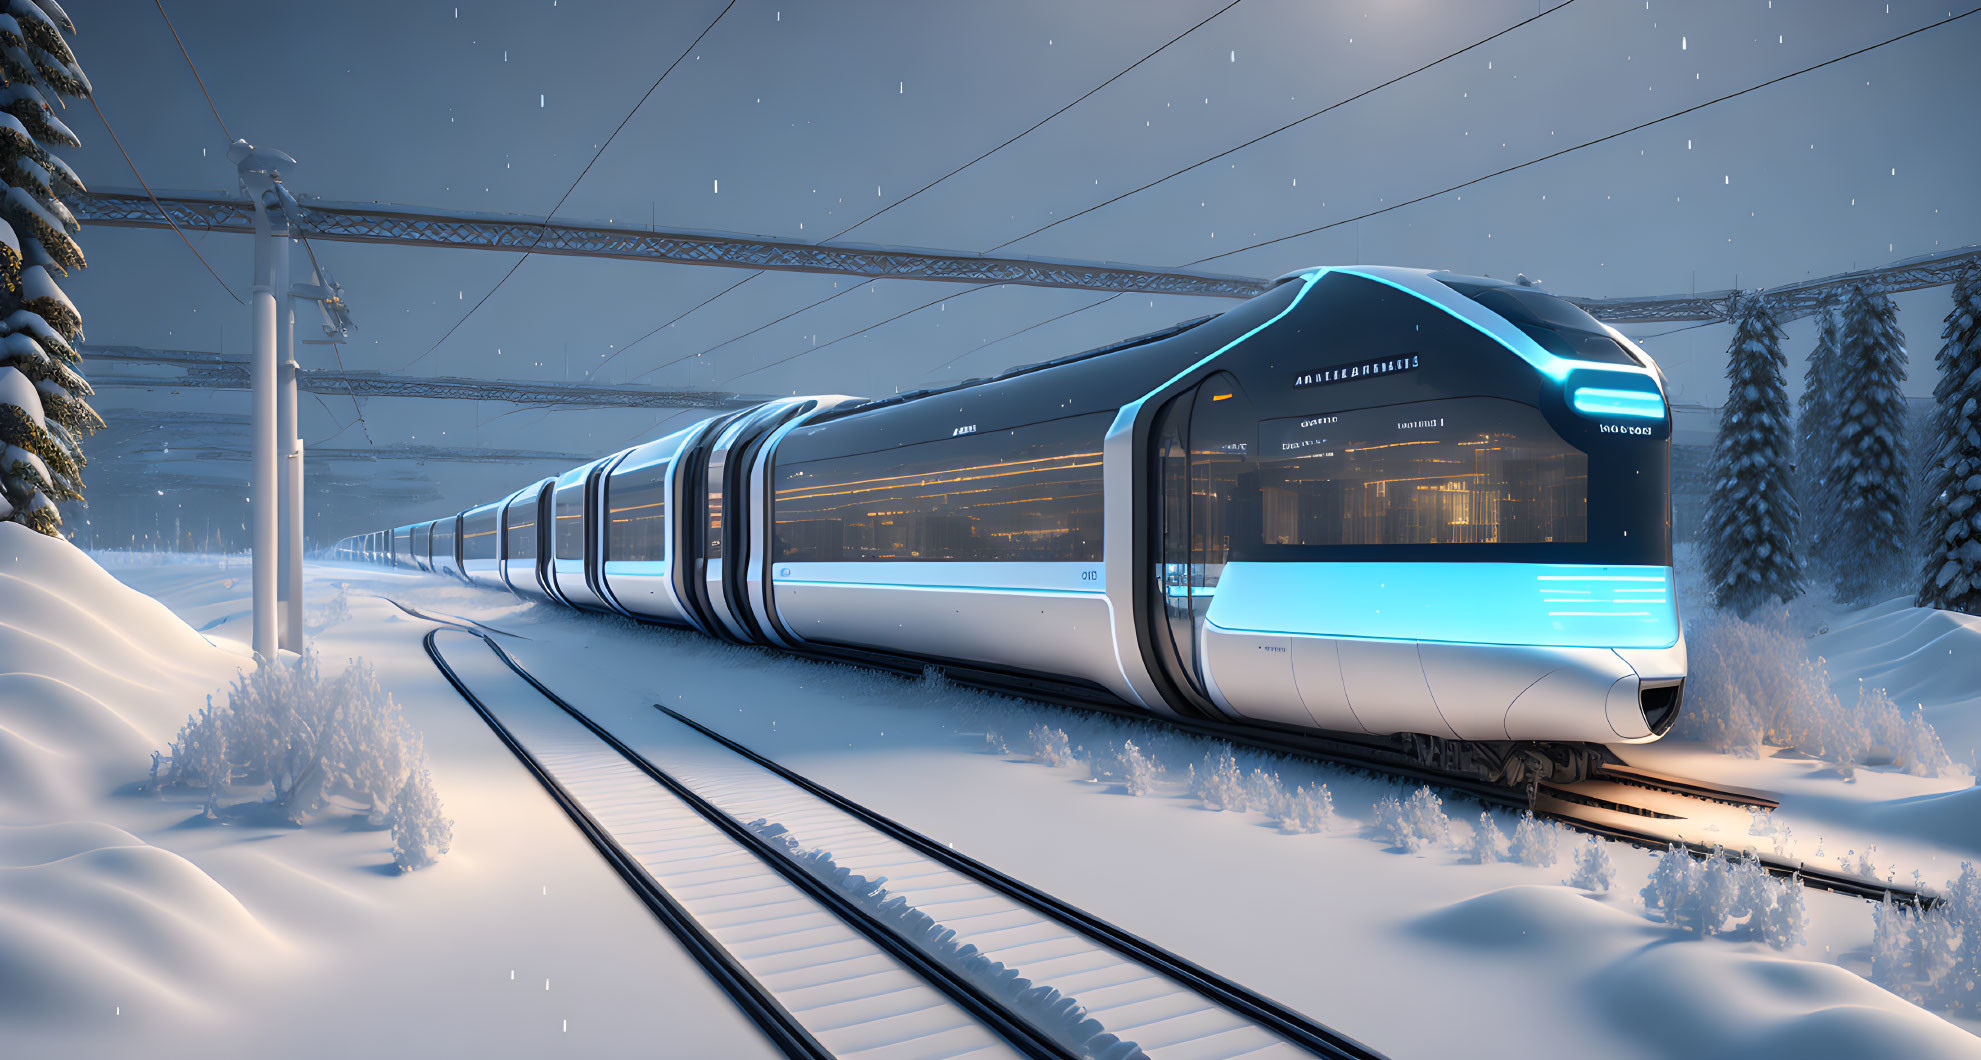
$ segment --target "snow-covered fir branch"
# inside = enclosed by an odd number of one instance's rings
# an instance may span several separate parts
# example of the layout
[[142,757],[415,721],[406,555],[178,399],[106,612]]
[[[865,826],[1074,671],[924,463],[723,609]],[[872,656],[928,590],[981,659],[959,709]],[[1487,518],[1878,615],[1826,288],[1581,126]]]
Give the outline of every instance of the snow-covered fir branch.
[[57,4],[29,0],[0,0],[0,149],[0,520],[12,520],[52,536],[61,533],[62,521],[56,502],[82,499],[84,458],[79,440],[104,425],[86,400],[94,394],[82,375],[74,344],[82,339],[82,317],[55,280],[87,264],[74,236],[81,228],[62,198],[85,190],[79,178],[50,148],[81,146],[78,137],[52,112],[50,99],[89,97],[91,88],[64,36],[75,28]]

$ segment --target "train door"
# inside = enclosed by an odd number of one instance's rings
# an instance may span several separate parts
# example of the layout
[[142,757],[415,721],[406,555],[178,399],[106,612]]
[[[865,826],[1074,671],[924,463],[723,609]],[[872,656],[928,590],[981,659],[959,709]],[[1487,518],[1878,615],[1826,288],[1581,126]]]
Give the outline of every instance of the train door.
[[1178,707],[1216,717],[1206,685],[1201,654],[1202,632],[1224,564],[1240,529],[1240,492],[1257,487],[1246,471],[1253,457],[1257,425],[1248,401],[1231,375],[1222,372],[1168,402],[1154,424],[1152,580],[1147,624],[1158,668],[1183,701]]

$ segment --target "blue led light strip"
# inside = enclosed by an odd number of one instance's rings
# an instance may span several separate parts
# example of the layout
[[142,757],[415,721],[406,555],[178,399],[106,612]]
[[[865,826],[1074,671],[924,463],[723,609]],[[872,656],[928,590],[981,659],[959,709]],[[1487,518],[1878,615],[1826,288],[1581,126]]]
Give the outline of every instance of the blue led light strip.
[[1651,392],[1584,387],[1573,390],[1572,403],[1576,411],[1589,415],[1612,415],[1662,419],[1665,414],[1663,402],[1657,394]]

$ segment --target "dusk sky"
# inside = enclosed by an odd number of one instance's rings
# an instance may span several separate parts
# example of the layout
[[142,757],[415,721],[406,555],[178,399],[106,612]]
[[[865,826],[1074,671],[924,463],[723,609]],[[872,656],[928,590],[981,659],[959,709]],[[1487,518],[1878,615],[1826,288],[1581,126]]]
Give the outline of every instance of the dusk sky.
[[[1166,183],[1023,239],[1027,233],[1349,96],[1554,6],[1529,0],[1355,3],[1243,0],[1108,87],[992,156],[866,224],[874,213],[1030,126],[1225,5],[1226,0],[969,4],[739,0],[617,134],[557,218],[1138,264],[1267,276],[1314,264],[1381,263],[1535,278],[1562,295],[1640,295],[1780,284],[1981,241],[1981,141],[1967,102],[1981,97],[1981,16],[1956,23],[1618,139],[1358,223],[1236,254],[1229,251],[1421,195],[1759,83],[1958,12],[1916,0],[1575,0],[1492,43]],[[265,5],[209,0],[167,5],[231,133],[298,158],[287,183],[301,195],[543,217],[652,82],[723,9],[725,0],[649,3],[555,0]],[[1219,299],[1122,297],[1006,342],[977,346],[1101,299],[1096,293],[883,280],[702,356],[698,354],[858,280],[768,273],[636,345],[633,341],[747,274],[733,269],[534,257],[444,343],[429,350],[516,262],[510,253],[316,243],[317,254],[344,286],[358,325],[345,365],[422,375],[600,379],[757,393],[884,393],[994,372],[1218,310]],[[77,4],[77,50],[108,118],[153,189],[238,190],[221,131],[153,3]],[[170,232],[97,228],[82,236],[91,266],[68,284],[93,342],[246,353],[247,316]],[[650,435],[664,415],[645,411],[523,411],[465,402],[367,401],[361,430],[347,398],[304,399],[305,439],[330,448],[417,441],[602,453]],[[1729,328],[1710,325],[1647,341],[1682,403],[1718,405]],[[245,412],[246,393],[104,391],[96,406],[113,424],[157,408]],[[86,143],[67,158],[98,189],[137,183],[94,114],[71,106],[65,117]],[[1945,290],[1898,298],[1913,357],[1909,393],[1929,393]],[[425,468],[453,505],[553,468]],[[193,237],[229,287],[245,298],[251,258],[243,236]],[[956,297],[812,354],[808,352],[950,292]],[[1790,327],[1790,368],[1798,383],[1812,326]],[[327,347],[305,347],[305,368],[329,365]]]

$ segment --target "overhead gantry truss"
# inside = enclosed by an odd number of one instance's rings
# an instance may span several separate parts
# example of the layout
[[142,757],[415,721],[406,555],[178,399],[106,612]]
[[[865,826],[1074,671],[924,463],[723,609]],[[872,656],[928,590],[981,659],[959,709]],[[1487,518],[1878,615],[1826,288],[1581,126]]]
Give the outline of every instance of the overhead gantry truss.
[[[300,221],[306,233],[316,239],[378,244],[447,247],[753,269],[980,284],[993,283],[1103,291],[1244,299],[1270,289],[1270,280],[1093,262],[1008,258],[894,247],[807,243],[741,235],[592,224],[547,223],[515,215],[462,213],[410,206],[302,200]],[[1963,267],[1981,261],[1981,244],[1925,255],[1881,266],[1764,289],[1782,322],[1809,316],[1859,285],[1873,293],[1891,294],[1951,284]],[[253,211],[247,200],[218,193],[179,193],[159,196],[164,215],[141,190],[105,189],[75,197],[74,212],[81,221],[112,227],[169,229],[166,214],[182,228],[245,234],[253,231]],[[1723,290],[1683,295],[1601,298],[1562,296],[1614,325],[1729,320],[1734,300],[1745,291]]]
[[[995,283],[1105,291],[1244,299],[1271,286],[1259,279],[1091,262],[996,257],[890,247],[807,243],[754,236],[593,224],[548,223],[515,215],[460,213],[414,207],[301,199],[300,224],[313,239],[391,245],[447,247],[779,271],[983,284]],[[253,208],[247,200],[217,193],[177,193],[157,199],[181,229],[249,234],[253,231]],[[107,188],[75,197],[72,208],[81,222],[116,227],[169,229],[169,222],[143,191]]]
[[[1759,291],[1768,298],[1777,321],[1784,323],[1818,313],[1828,304],[1841,305],[1853,287],[1861,287],[1871,294],[1892,294],[1952,284],[1964,268],[1981,263],[1981,244],[1910,258],[1882,266],[1788,284]],[[1701,294],[1626,298],[1569,298],[1599,319],[1614,324],[1731,320],[1735,298],[1752,292],[1721,290]]]
[[[729,409],[757,403],[763,398],[709,391],[693,391],[638,385],[526,380],[492,380],[462,377],[414,377],[371,371],[298,369],[297,386],[302,392],[359,398],[410,398],[494,401],[543,408],[562,408]],[[248,358],[201,351],[85,345],[81,352],[86,359],[91,385],[97,389],[251,389]],[[157,364],[183,369],[184,375],[167,376],[102,369],[105,364]]]

